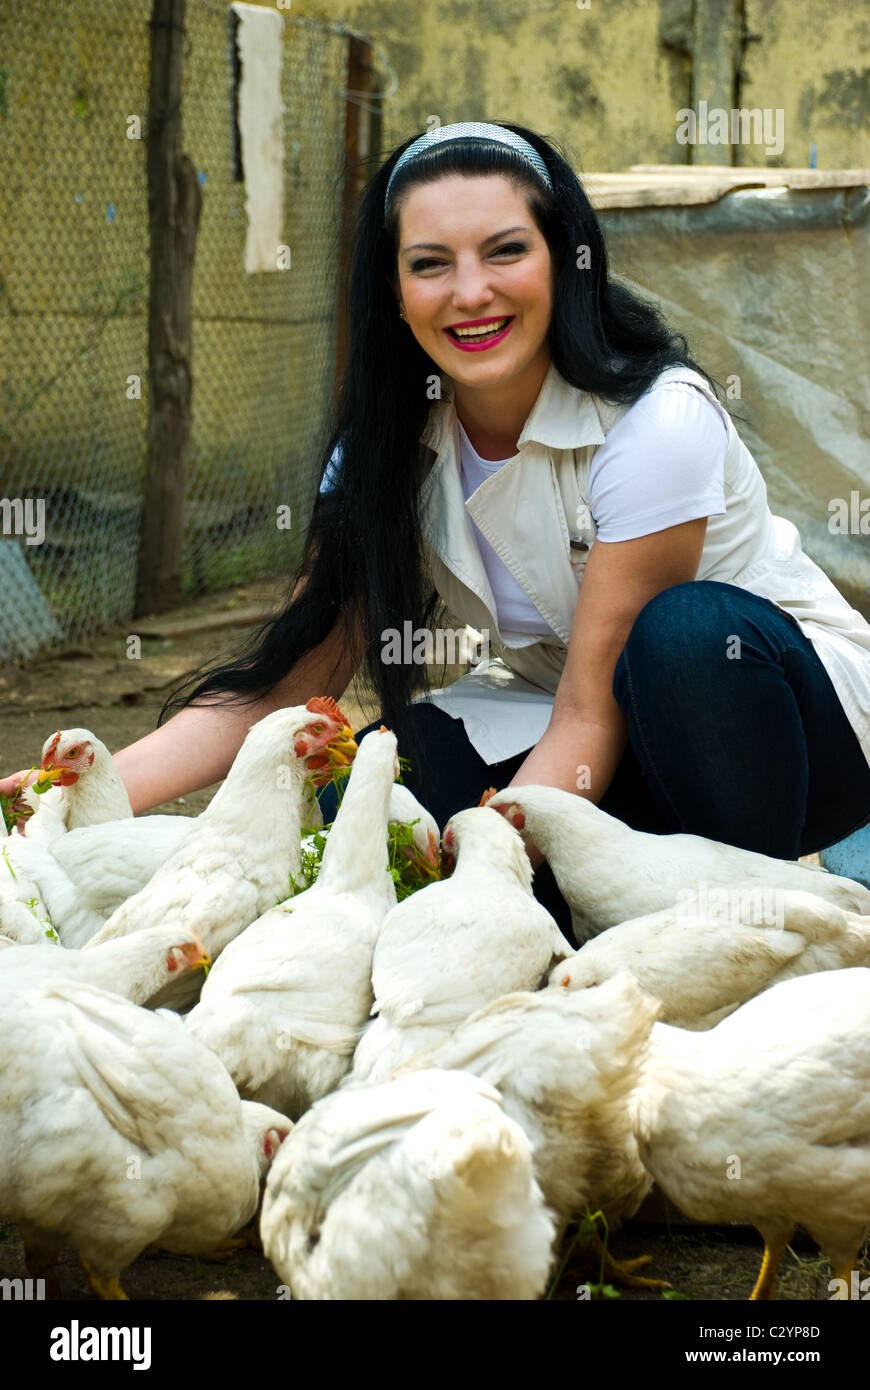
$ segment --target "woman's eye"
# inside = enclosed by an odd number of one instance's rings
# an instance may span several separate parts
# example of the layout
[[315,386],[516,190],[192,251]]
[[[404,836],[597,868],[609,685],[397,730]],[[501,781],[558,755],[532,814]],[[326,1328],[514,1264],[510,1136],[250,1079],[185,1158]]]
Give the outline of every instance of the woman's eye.
[[[512,243],[500,246],[489,254],[498,256],[505,253],[514,254],[526,252],[527,248],[524,244],[518,243]],[[440,266],[445,262],[430,258],[428,259],[415,261],[412,265],[412,270],[415,274],[427,269],[431,266]]]

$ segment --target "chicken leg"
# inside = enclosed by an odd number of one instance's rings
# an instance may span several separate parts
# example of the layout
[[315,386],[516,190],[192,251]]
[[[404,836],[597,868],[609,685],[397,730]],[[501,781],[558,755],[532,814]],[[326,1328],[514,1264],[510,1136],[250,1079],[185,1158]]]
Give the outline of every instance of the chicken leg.
[[56,1266],[59,1252],[53,1245],[44,1245],[23,1236],[25,1260],[27,1274],[32,1278],[44,1281],[45,1298],[49,1300],[58,1300],[62,1298],[62,1294]]
[[784,1253],[794,1233],[794,1226],[785,1231],[781,1230],[775,1233],[762,1233],[765,1240],[765,1250],[761,1269],[755,1286],[750,1296],[750,1301],[773,1300],[776,1280]]
[[90,1264],[82,1254],[81,1262],[91,1287],[100,1299],[106,1301],[128,1301],[128,1297],[123,1291],[116,1276],[101,1276]]

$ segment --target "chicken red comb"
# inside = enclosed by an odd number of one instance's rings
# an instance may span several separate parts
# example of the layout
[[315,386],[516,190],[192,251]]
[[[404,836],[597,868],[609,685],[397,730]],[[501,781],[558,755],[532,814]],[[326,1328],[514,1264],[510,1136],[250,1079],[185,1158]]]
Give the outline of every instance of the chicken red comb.
[[43,754],[41,765],[44,770],[50,765],[50,761],[56,754],[62,731],[59,728],[52,737],[51,741]]
[[479,805],[480,806],[485,806],[492,796],[496,795],[497,788],[493,787],[490,787],[483,792]]
[[349,721],[333,698],[328,696],[312,697],[306,704],[306,708],[310,713],[326,715],[337,720],[343,725],[349,727]]

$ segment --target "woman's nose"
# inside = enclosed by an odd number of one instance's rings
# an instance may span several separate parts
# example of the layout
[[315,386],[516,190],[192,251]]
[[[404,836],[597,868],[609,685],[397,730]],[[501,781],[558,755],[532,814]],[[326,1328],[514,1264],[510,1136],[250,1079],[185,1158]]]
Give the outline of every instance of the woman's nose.
[[454,278],[453,293],[453,302],[457,309],[476,307],[491,301],[492,295],[485,269],[479,266],[457,267]]

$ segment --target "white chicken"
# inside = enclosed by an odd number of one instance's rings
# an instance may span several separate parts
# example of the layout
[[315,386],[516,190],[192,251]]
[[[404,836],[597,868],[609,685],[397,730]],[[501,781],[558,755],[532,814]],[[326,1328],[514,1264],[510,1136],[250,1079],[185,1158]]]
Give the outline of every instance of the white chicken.
[[653,1026],[650,1049],[633,1102],[634,1123],[643,1162],[665,1193],[689,1216],[704,1223],[751,1222],[766,1241],[764,1260],[752,1299],[771,1298],[780,1261],[796,1224],[804,1226],[831,1262],[835,1277],[848,1279],[870,1227],[870,969],[856,968],[815,974],[779,983],[706,1032],[687,1032],[659,1022]]
[[385,729],[368,733],[361,743],[325,849],[320,874],[312,887],[274,907],[227,946],[205,984],[199,1002],[186,1018],[189,1030],[221,1058],[243,1096],[272,1105],[295,1119],[320,1097],[334,1088],[346,1072],[372,1003],[372,956],[378,931],[396,896],[387,857],[387,818],[391,784],[398,771],[395,736]]
[[[553,969],[549,987],[580,991],[595,986],[628,969],[644,989],[662,1002],[662,1021],[681,1028],[702,1029],[711,1027],[756,994],[784,979],[815,972],[870,964],[870,918],[846,911],[811,893],[776,890],[767,901],[771,910],[766,921],[741,922],[719,916],[696,916],[674,907],[611,927],[583,945],[577,953]],[[751,894],[743,903],[748,917],[754,915]]]
[[39,888],[27,870],[15,857],[15,845],[24,841],[19,834],[8,835],[4,819],[0,815],[0,933],[22,944],[45,943],[53,928],[45,905],[39,895]]
[[218,1059],[188,1034],[180,1017],[165,1012],[153,1013],[87,984],[64,980],[31,989],[24,999],[0,976],[0,1023],[4,1044],[0,1059],[0,1215],[17,1222],[24,1242],[29,1274],[52,1280],[54,1260],[64,1244],[76,1246],[94,1292],[106,1299],[124,1299],[119,1280],[121,1272],[149,1242],[181,1253],[215,1248],[250,1220],[257,1209],[261,1179],[291,1122],[275,1112],[242,1101]]
[[38,946],[19,945],[0,953],[0,974],[5,985],[20,992],[40,983],[58,980],[78,980],[123,996],[134,1003],[143,1004],[171,982],[187,972],[199,969],[207,970],[211,962],[201,942],[193,932],[174,925],[161,925],[115,940],[105,942],[100,948],[92,951],[59,948],[48,952]]
[[684,834],[659,835],[636,831],[599,808],[587,798],[554,787],[525,785],[508,787],[494,794],[485,805],[500,811],[539,848],[547,860],[571,912],[574,935],[580,944],[604,929],[646,913],[673,906],[687,889],[702,892],[720,886],[798,890],[814,893],[848,910],[870,914],[870,891],[858,883],[797,862],[781,860],[694,835]]
[[549,990],[511,993],[463,1021],[448,1040],[407,1060],[396,1072],[397,1077],[423,1067],[469,1071],[499,1090],[506,1113],[522,1127],[532,1144],[536,1175],[547,1203],[566,1223],[586,1206],[602,1209],[612,1230],[622,1216],[633,1216],[653,1182],[641,1163],[627,1107],[648,1048],[650,1030],[659,1013],[659,1002],[642,992],[631,974],[623,973],[598,989],[573,993]]
[[[15,835],[6,840],[8,861],[19,874],[23,874],[44,907],[43,912],[65,946],[82,947],[98,932],[117,909],[142,888],[181,847],[196,825],[199,817],[165,814],[157,814],[84,825],[64,834],[33,839]],[[317,800],[312,795],[306,799],[303,817],[309,824],[316,815]],[[27,931],[27,940],[36,940],[37,923]],[[87,776],[94,777],[98,770],[96,761]],[[29,927],[24,918],[19,916],[19,928]]]
[[564,957],[572,951],[550,914],[531,894],[532,869],[521,840],[505,819],[484,808],[472,808],[455,814],[445,827],[442,842],[448,856],[457,856],[452,876],[421,889],[393,908],[383,923],[374,952],[372,980],[378,1017],[363,1033],[355,1055],[351,1077],[354,1082],[385,1080],[404,1057],[445,1037],[475,1010],[512,990],[536,988],[554,956]]
[[[227,777],[178,850],[139,892],[128,898],[83,949],[92,949],[102,942],[161,922],[195,929],[214,960],[231,939],[287,895],[290,873],[299,874],[305,778],[329,776],[330,762],[346,764],[357,750],[344,717],[332,700],[316,696],[308,705],[275,711],[251,727]],[[171,998],[157,1001],[181,1004],[181,991],[175,990]],[[190,1002],[189,990],[184,992],[184,1002]]]
[[32,883],[59,938],[66,947],[82,947],[101,930],[108,918],[129,898],[140,891],[186,840],[199,818],[170,815],[155,815],[78,828],[49,840],[31,840],[16,834],[7,842],[9,863]]
[[126,790],[107,747],[89,730],[82,728],[56,731],[43,745],[40,771],[54,784],[47,792],[37,796],[29,787],[24,793],[36,812],[26,821],[25,834],[28,839],[49,842],[70,829],[123,819],[132,819],[133,814]]
[[534,1176],[529,1142],[521,1128],[504,1114],[497,1090],[462,1072],[428,1070],[373,1087],[338,1091],[313,1105],[283,1146],[267,1180],[261,1222],[264,1250],[295,1299],[368,1300],[411,1300],[535,1299],[542,1292],[547,1275],[554,1224]]
[[388,819],[390,824],[402,824],[411,825],[415,844],[420,860],[437,869],[440,853],[440,834],[438,825],[431,813],[425,808],[407,786],[395,781],[390,792]]

